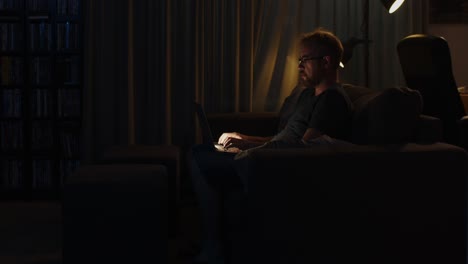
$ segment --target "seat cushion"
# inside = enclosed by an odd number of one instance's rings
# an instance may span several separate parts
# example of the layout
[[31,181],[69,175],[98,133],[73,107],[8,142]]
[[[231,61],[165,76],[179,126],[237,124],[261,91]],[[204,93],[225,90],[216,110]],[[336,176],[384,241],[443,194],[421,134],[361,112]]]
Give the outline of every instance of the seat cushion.
[[405,87],[393,87],[371,93],[365,93],[354,101],[354,108],[352,128],[352,142],[358,144],[387,144],[411,142],[414,138],[415,131],[422,108],[422,98],[419,92]]

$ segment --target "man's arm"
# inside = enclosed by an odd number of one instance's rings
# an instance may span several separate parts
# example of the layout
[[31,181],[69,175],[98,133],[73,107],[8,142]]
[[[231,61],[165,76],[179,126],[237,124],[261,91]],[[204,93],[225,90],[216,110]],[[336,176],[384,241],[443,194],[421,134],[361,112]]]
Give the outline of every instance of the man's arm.
[[320,131],[314,128],[308,128],[304,134],[302,140],[303,142],[307,142],[307,141],[315,139],[323,135]]
[[245,135],[237,132],[232,132],[228,133],[223,133],[218,140],[218,144],[222,144],[224,147],[228,148],[232,147],[236,147],[240,149],[246,149],[254,147],[259,146],[267,142],[273,138],[273,136],[269,137],[265,137]]

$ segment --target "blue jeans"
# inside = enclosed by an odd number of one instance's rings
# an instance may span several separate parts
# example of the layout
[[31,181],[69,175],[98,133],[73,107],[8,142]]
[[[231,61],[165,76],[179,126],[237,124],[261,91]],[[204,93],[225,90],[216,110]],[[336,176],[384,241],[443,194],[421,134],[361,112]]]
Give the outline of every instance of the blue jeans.
[[227,225],[225,219],[232,218],[232,214],[236,214],[234,218],[238,219],[241,205],[238,201],[243,199],[233,201],[231,198],[233,193],[238,197],[243,195],[243,186],[235,168],[234,153],[222,152],[215,151],[211,146],[201,145],[196,145],[192,150],[191,174],[193,187],[196,195],[201,217],[202,231],[202,254],[206,255],[208,263],[224,263],[224,257],[229,250],[226,247],[226,235],[229,223]]

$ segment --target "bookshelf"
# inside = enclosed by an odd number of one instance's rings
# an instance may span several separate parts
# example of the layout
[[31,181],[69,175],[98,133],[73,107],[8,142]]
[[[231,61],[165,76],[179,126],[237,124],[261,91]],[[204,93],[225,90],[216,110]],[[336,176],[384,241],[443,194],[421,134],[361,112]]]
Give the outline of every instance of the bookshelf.
[[0,196],[4,199],[59,199],[64,181],[80,163],[81,155],[80,143],[81,137],[82,79],[82,0],[0,0],[0,159]]

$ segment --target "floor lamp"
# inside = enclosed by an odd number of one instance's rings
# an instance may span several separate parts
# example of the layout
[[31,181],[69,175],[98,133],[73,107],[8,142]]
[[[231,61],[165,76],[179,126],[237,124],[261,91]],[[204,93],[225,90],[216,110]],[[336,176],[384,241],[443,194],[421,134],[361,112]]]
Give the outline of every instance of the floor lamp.
[[[354,47],[359,44],[365,44],[364,55],[365,79],[365,86],[369,86],[369,45],[372,41],[369,38],[369,0],[365,0],[363,7],[363,15],[364,13],[363,21],[361,25],[361,30],[364,38],[360,39],[353,37],[348,40],[343,42],[344,50],[343,59],[340,66],[344,68],[344,65],[351,59]],[[387,9],[389,14],[391,14],[398,10],[405,0],[381,0],[381,4]]]

